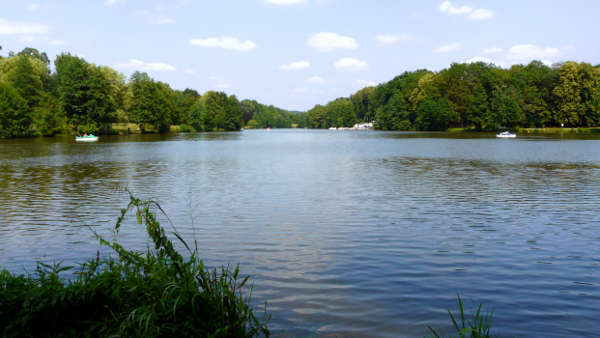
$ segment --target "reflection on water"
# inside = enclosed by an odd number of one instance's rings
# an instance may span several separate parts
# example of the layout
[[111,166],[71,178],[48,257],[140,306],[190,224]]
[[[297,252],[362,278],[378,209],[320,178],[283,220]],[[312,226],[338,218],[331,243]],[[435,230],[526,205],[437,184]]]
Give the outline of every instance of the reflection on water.
[[[287,335],[422,336],[428,333],[427,326],[450,328],[446,308],[454,309],[456,293],[460,293],[468,305],[481,302],[494,308],[494,324],[502,335],[591,336],[600,329],[597,319],[600,300],[600,225],[598,206],[600,198],[600,144],[596,138],[560,139],[536,136],[501,141],[489,135],[417,133],[299,131],[269,131],[234,133],[118,136],[104,137],[97,144],[76,144],[67,138],[0,141],[0,265],[14,271],[32,270],[34,260],[77,262],[94,255],[99,248],[90,227],[110,238],[112,225],[129,198],[120,188],[127,187],[139,197],[157,199],[186,238],[195,238],[208,265],[241,264],[242,272],[253,275],[255,304],[266,301],[273,316],[271,326],[277,333]],[[148,242],[132,221],[119,236],[126,245],[143,249]]]

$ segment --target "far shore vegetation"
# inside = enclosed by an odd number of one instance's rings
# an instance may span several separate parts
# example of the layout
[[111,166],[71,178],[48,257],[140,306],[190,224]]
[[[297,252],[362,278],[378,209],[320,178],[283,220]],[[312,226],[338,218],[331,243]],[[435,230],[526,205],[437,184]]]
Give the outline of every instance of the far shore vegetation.
[[146,73],[134,72],[129,79],[109,66],[98,66],[68,53],[62,53],[55,58],[52,72],[48,55],[33,48],[26,48],[19,52],[10,52],[8,57],[0,57],[0,138],[81,134],[86,133],[103,134],[223,131],[237,131],[243,128],[316,128],[349,127],[359,122],[374,122],[374,128],[381,130],[454,131],[494,131],[506,129],[546,133],[566,132],[589,133],[598,131],[600,124],[600,66],[569,61],[548,66],[538,61],[505,69],[486,63],[453,63],[449,68],[434,72],[425,69],[405,72],[389,81],[373,87],[366,87],[349,96],[336,99],[324,105],[317,105],[306,112],[293,112],[247,99],[240,101],[236,96],[217,91],[208,91],[202,94],[193,89],[175,90],[166,83],[154,80]]

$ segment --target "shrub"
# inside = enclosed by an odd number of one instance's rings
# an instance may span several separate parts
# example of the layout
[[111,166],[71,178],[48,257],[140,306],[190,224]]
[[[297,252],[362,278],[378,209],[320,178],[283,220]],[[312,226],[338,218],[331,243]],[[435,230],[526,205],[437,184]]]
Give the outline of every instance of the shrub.
[[[145,254],[127,250],[115,241],[109,242],[97,235],[101,244],[111,247],[117,254],[117,259],[100,259],[99,255],[83,264],[76,270],[70,266],[63,267],[59,264],[50,265],[39,263],[35,274],[29,276],[12,274],[5,270],[0,272],[0,334],[8,337],[19,336],[142,336],[147,337],[175,335],[180,336],[246,337],[261,335],[270,336],[266,324],[269,318],[266,313],[262,320],[256,318],[249,304],[249,297],[244,297],[242,290],[249,279],[239,277],[239,266],[232,270],[227,268],[207,269],[199,258],[197,247],[193,251],[175,230],[173,233],[189,251],[190,258],[185,258],[175,250],[164,229],[157,220],[154,212],[159,211],[164,214],[159,205],[151,201],[141,201],[131,196],[129,206],[124,209],[115,226],[117,234],[122,221],[129,210],[135,210],[138,222],[143,225],[154,244]],[[58,275],[65,271],[72,271],[76,277],[72,280],[64,280]]]

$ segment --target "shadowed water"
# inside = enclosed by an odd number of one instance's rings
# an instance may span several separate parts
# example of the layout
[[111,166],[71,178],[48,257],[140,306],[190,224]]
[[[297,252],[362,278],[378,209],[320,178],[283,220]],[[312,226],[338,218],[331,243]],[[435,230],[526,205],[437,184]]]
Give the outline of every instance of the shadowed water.
[[[266,301],[273,318],[270,326],[277,335],[420,336],[428,334],[427,324],[447,333],[451,325],[446,309],[455,309],[457,292],[471,309],[481,302],[495,311],[493,325],[501,336],[595,336],[600,329],[600,165],[600,141],[598,136],[534,136],[505,140],[484,134],[405,133],[277,130],[214,134],[144,135],[102,137],[99,143],[77,144],[69,138],[0,140],[0,266],[16,272],[33,271],[36,260],[75,263],[94,256],[99,248],[90,228],[110,238],[112,226],[129,197],[121,188],[128,187],[137,197],[158,200],[185,238],[196,239],[202,257],[210,266],[241,263],[242,273],[252,275],[254,283],[253,299],[257,306]],[[143,249],[148,242],[132,219],[119,236],[123,244]]]

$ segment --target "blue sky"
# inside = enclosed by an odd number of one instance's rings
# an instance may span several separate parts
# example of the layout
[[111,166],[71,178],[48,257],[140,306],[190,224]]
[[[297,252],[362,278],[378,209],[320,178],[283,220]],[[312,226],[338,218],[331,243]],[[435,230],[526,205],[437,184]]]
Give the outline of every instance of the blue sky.
[[404,71],[425,68],[438,71],[451,63],[478,60],[493,62],[504,67],[537,59],[549,63],[571,60],[600,64],[600,49],[597,16],[600,11],[600,1],[590,0],[553,1],[549,0],[460,1],[340,0],[246,0],[198,1],[184,0],[162,1],[112,0],[60,1],[0,1],[0,56],[30,46],[46,52],[52,59],[63,50],[83,57],[90,62],[113,67],[128,76],[136,69],[148,72],[155,79],[169,83],[175,89],[193,88],[201,92],[214,89],[292,110],[305,110],[341,96],[346,96],[365,86],[387,81]]

